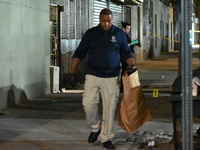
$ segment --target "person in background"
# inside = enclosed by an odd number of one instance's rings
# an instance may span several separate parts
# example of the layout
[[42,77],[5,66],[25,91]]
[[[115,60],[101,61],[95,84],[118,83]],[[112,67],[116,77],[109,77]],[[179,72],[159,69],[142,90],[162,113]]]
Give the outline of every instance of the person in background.
[[128,35],[131,29],[130,23],[126,22],[121,21],[123,22],[121,22],[122,26],[122,30],[125,32],[128,44],[128,45],[131,49],[132,53],[134,53],[134,48],[131,40],[129,36]]
[[[119,97],[119,92],[118,79],[120,72],[120,59],[123,59],[131,68],[135,64],[132,53],[128,45],[125,33],[121,29],[117,27],[112,24],[113,19],[113,15],[111,10],[106,8],[101,11],[99,17],[100,22],[99,25],[87,30],[73,56],[71,65],[70,76],[70,82],[74,85],[74,78],[76,70],[80,62],[83,58],[87,56],[87,59],[85,71],[85,80],[83,98],[82,104],[86,114],[86,120],[91,130],[91,132],[88,138],[88,143],[93,143],[97,140],[99,135],[104,148],[109,149],[116,149],[112,142],[114,135],[113,129],[115,112]],[[100,95],[101,94],[103,109],[102,119],[99,118],[98,111],[98,107]]]
[[[122,20],[121,25],[122,23],[122,29],[125,33],[128,45],[133,54],[134,54],[134,47],[130,38],[128,35],[131,29],[131,27],[129,23],[127,22],[123,22]],[[123,90],[122,76],[126,70],[128,65],[127,64],[124,60],[121,60],[121,69],[122,67],[121,74],[121,79],[120,83],[121,81],[120,89],[120,93],[123,93],[124,88]]]

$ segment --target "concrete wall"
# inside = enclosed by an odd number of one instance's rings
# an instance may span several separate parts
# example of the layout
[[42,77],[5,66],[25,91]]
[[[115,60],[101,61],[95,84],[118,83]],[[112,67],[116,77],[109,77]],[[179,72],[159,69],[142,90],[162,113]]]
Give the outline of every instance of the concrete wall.
[[[142,29],[143,25],[143,6],[141,5],[140,7],[136,6],[132,6],[131,13],[132,14],[131,19],[131,26],[132,24],[131,29],[131,39],[138,39],[140,43],[144,43],[143,42],[143,27]],[[146,57],[144,57],[144,53],[143,44],[141,44],[141,46],[140,47],[136,46],[135,47],[135,51],[134,56],[136,63],[142,62],[146,60]]]
[[[157,35],[159,36],[166,37],[167,29],[166,24],[170,25],[169,24],[169,17],[168,6],[167,6],[163,3],[158,0],[154,0],[153,2],[154,2],[153,10],[154,29],[154,34],[155,32],[155,15],[157,15]],[[156,43],[154,39],[154,56],[158,56],[160,55],[162,51],[163,51],[167,52],[166,51],[165,45],[167,41],[168,44],[168,40],[164,39],[160,37],[158,37],[157,40],[157,45],[156,47]],[[161,30],[162,29],[161,26],[161,21],[163,22],[164,26],[163,25],[164,29],[164,35],[162,35]]]
[[1,19],[0,28],[0,57],[1,55],[0,64],[0,109],[5,108],[24,101],[28,99],[33,99],[49,92],[49,80],[50,52],[49,35],[50,31],[49,22],[49,0],[0,0],[0,21]]
[[[173,15],[174,15],[173,11],[173,7],[172,6],[168,8],[169,16],[169,38],[172,40],[174,40],[174,36],[173,31],[174,30],[173,27]],[[174,51],[174,42],[173,41],[169,41],[169,52]]]
[[[144,0],[143,5],[143,43],[144,55],[144,59],[151,59],[160,55],[162,51],[163,52],[168,52],[167,44],[170,42],[165,39],[160,37],[161,36],[167,38],[169,38],[169,34],[168,35],[166,34],[171,32],[169,29],[170,23],[169,21],[170,19],[168,8],[164,3],[159,0]],[[164,28],[161,27],[161,23],[162,21],[163,25]],[[160,33],[163,28],[164,32]],[[157,17],[157,22],[155,22],[156,20]],[[167,28],[167,24],[168,26],[168,31]],[[157,39],[157,43],[156,41]]]
[[[153,3],[153,20],[154,24],[153,27],[154,25],[153,29],[153,33],[157,35],[160,35],[160,22],[162,15],[162,11],[165,12],[161,9],[163,9],[161,4],[160,0],[154,0]],[[160,54],[161,42],[160,44],[161,40],[160,38],[154,37],[154,46],[153,48],[154,52],[154,56],[159,56]],[[155,16],[157,16],[157,24],[155,21],[155,19],[156,21]],[[156,38],[157,38],[157,44],[156,42]],[[157,27],[157,32],[156,29],[156,25]]]

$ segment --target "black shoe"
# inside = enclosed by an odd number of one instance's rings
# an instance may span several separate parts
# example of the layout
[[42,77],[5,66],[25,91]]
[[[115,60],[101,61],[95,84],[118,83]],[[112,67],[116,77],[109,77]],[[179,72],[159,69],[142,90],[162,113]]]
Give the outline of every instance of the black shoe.
[[98,138],[99,133],[100,135],[101,129],[97,132],[91,132],[88,138],[88,142],[90,143],[94,143]]
[[115,147],[112,143],[111,141],[107,141],[103,143],[103,147],[107,149],[115,149]]

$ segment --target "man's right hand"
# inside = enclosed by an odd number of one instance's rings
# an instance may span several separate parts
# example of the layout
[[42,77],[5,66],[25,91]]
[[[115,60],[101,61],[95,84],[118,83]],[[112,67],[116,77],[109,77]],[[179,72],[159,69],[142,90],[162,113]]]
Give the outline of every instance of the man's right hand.
[[70,73],[69,76],[69,83],[73,88],[75,85],[75,73]]
[[134,64],[131,66],[127,66],[127,71],[129,76],[130,75],[136,71],[137,69],[136,65]]

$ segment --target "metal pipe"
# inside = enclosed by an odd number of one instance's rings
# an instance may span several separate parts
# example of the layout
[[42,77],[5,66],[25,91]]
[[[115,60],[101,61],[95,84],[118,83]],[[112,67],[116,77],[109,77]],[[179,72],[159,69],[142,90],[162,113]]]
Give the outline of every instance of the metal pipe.
[[191,46],[189,40],[189,36],[190,36],[189,32],[192,28],[191,27],[191,21],[192,5],[192,1],[185,0],[181,0],[181,48],[182,56],[181,54],[182,61],[181,59],[182,65],[182,137],[183,135],[182,142],[182,149],[185,150],[192,150],[193,148],[193,121],[193,109],[192,104],[193,106],[192,91],[192,51]]

